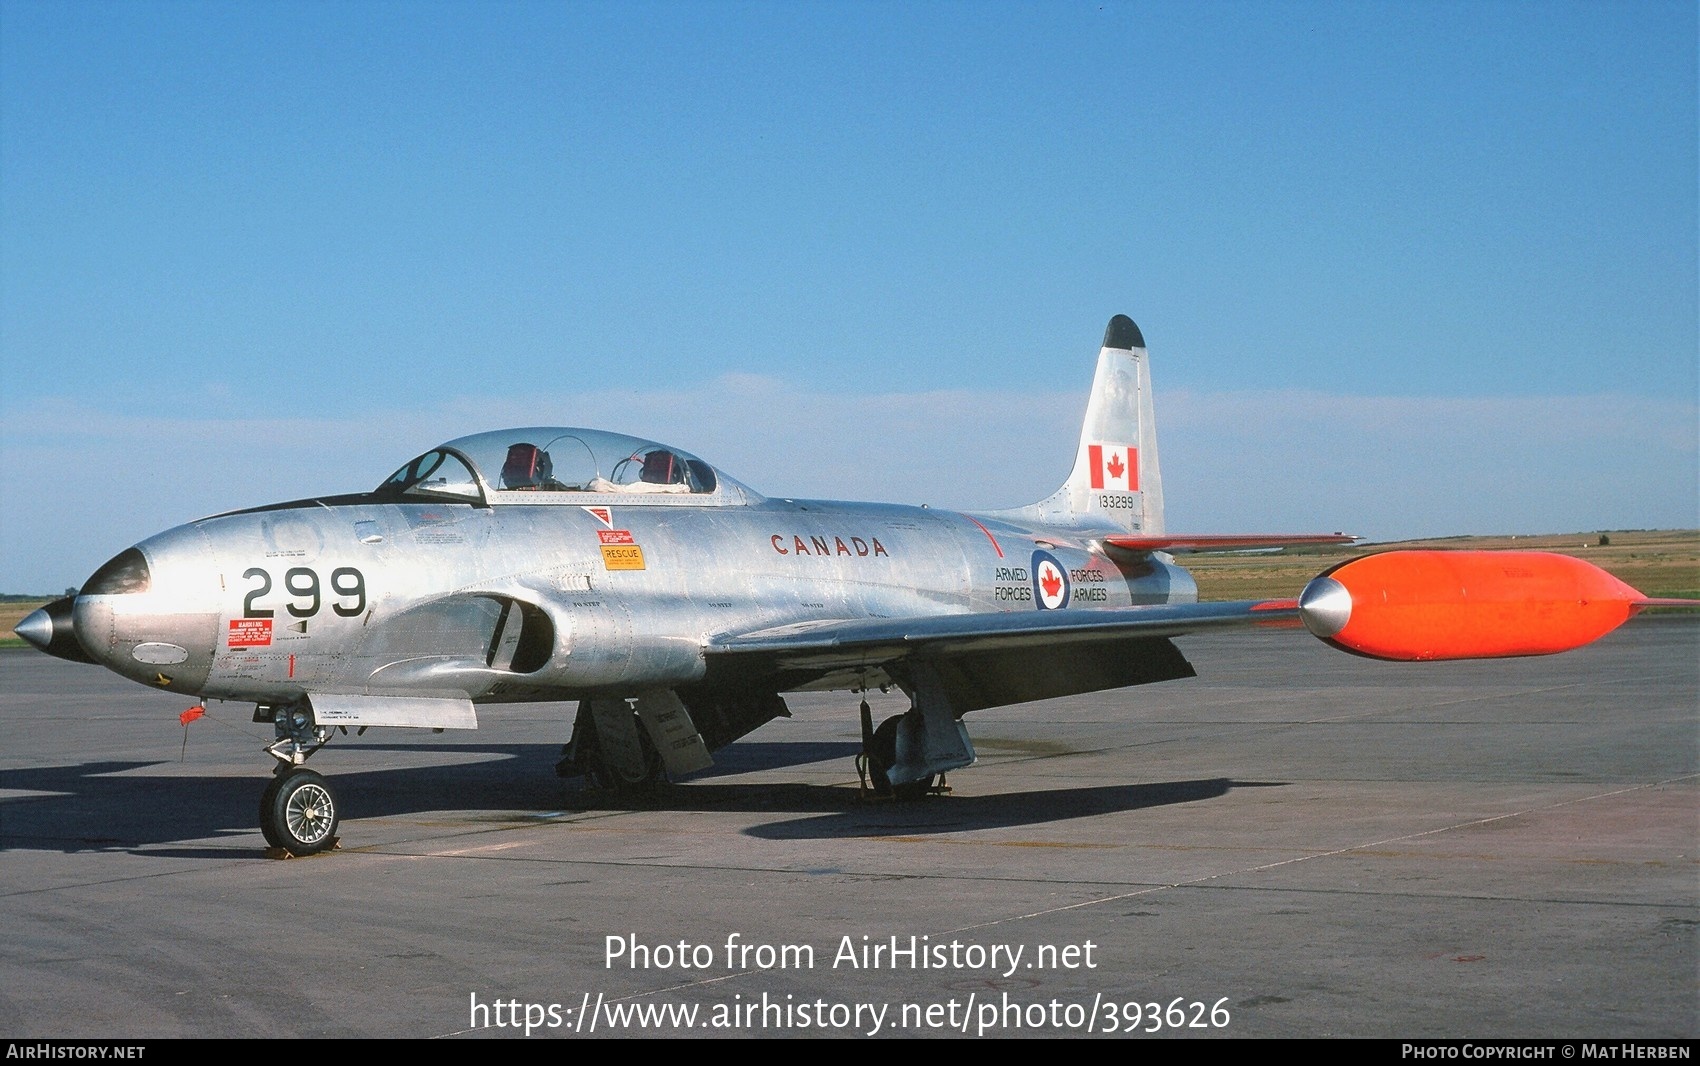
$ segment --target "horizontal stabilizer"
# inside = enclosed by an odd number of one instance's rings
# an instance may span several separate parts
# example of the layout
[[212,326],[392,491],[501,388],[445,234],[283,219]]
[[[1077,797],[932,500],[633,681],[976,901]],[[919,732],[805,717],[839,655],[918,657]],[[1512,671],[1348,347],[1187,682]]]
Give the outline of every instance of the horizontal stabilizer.
[[1213,534],[1191,535],[1174,534],[1145,536],[1116,534],[1104,537],[1103,542],[1109,546],[1129,551],[1144,552],[1154,551],[1191,552],[1264,549],[1311,545],[1351,544],[1358,539],[1354,536],[1336,532],[1331,534]]

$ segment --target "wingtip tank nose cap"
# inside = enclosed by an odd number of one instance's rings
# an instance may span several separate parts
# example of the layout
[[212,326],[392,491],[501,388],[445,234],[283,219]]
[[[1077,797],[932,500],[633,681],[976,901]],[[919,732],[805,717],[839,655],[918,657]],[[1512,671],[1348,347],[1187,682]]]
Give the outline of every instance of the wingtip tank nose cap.
[[1352,596],[1345,586],[1329,577],[1318,577],[1307,584],[1298,601],[1301,620],[1314,635],[1323,639],[1332,638],[1345,628],[1351,617]]
[[1111,319],[1107,327],[1102,347],[1126,350],[1146,347],[1141,332],[1132,319],[1125,315],[1118,314]]
[[13,630],[15,634],[40,651],[47,651],[53,637],[53,620],[44,607],[33,611],[22,619]]

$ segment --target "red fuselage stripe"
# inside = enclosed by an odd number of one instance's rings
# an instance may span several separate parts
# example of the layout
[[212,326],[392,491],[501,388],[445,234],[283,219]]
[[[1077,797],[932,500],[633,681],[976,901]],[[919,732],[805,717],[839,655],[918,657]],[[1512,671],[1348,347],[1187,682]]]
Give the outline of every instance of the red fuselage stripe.
[[970,515],[963,515],[967,519],[975,525],[983,532],[994,548],[999,558],[1003,558],[1004,554],[996,539],[984,525]]

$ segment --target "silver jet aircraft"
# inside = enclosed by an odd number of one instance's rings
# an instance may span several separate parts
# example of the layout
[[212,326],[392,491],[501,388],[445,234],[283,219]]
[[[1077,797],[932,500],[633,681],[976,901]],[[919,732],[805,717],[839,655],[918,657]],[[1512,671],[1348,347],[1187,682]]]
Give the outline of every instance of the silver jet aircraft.
[[962,716],[977,709],[1194,676],[1171,636],[1203,629],[1296,621],[1346,651],[1399,660],[1552,653],[1594,639],[1652,601],[1584,562],[1540,553],[1386,553],[1349,562],[1313,580],[1296,600],[1204,604],[1175,551],[1350,541],[1346,536],[1184,536],[1165,533],[1147,351],[1136,324],[1119,315],[1107,327],[1071,475],[1054,494],[1025,508],[973,514],[899,505],[766,498],[696,456],[656,442],[582,428],[530,427],[457,438],[410,460],[373,491],[269,505],[201,519],[146,539],[99,568],[78,592],[27,616],[15,631],[50,655],[99,664],[148,686],[219,700],[251,701],[275,730],[276,771],[260,802],[260,827],[279,853],[310,854],[335,845],[341,810],[330,782],[303,764],[339,730],[355,727],[476,728],[479,703],[576,700],[579,705],[559,771],[614,789],[641,787],[709,766],[712,752],[787,712],[785,692],[900,687],[912,707],[876,726],[861,703],[864,780],[881,794],[912,799],[976,758]]

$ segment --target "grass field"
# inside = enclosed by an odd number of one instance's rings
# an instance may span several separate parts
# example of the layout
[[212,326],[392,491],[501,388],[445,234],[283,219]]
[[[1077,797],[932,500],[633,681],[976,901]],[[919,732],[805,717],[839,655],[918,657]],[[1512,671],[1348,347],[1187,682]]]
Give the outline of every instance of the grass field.
[[[1180,560],[1196,577],[1202,601],[1295,597],[1309,579],[1328,566],[1361,553],[1399,548],[1547,550],[1586,559],[1650,596],[1700,599],[1700,530],[1671,531],[1619,531],[1513,537],[1464,537],[1370,545],[1298,549],[1266,553],[1202,553],[1182,556]],[[0,647],[24,646],[23,641],[12,635],[13,626],[47,600],[8,599],[0,603]]]

